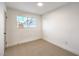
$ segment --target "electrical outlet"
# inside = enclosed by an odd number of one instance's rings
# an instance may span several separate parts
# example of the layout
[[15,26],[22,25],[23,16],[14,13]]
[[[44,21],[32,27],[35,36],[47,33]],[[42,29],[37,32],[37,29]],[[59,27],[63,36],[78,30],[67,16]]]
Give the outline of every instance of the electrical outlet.
[[65,41],[65,44],[68,45],[68,43],[69,42]]

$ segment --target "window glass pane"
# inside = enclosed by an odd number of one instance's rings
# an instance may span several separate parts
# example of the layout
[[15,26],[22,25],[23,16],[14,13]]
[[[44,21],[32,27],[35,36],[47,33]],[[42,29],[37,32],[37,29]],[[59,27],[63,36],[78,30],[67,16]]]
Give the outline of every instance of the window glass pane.
[[36,27],[36,19],[33,17],[29,17],[21,16],[17,16],[17,23],[19,28],[23,28],[32,27]]
[[30,27],[36,27],[36,19],[34,18],[32,18],[30,22]]
[[24,23],[26,19],[26,17],[22,16],[17,16],[17,21],[21,23]]

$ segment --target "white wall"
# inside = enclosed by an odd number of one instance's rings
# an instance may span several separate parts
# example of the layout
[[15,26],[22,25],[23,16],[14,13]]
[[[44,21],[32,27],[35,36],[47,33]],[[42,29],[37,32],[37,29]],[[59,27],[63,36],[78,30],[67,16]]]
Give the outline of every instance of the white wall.
[[53,11],[44,15],[43,16],[43,35],[44,39],[50,42],[59,46],[72,52],[79,55],[79,3],[73,3],[69,5],[68,5],[58,9],[59,10]]
[[0,56],[4,55],[4,26],[5,14],[4,15],[5,8],[5,4],[1,2],[0,3]]
[[[41,17],[38,15],[33,14],[24,12],[17,10],[9,8],[7,8],[7,13],[8,19],[6,23],[7,24],[6,29],[7,36],[6,37],[7,42],[7,46],[10,46],[15,45],[21,43],[28,42],[34,40],[36,40],[42,38],[41,34],[42,36],[42,30],[41,21]],[[22,30],[17,28],[17,23],[16,16],[26,16],[35,17],[36,18],[37,26],[34,28],[30,28],[24,29]]]

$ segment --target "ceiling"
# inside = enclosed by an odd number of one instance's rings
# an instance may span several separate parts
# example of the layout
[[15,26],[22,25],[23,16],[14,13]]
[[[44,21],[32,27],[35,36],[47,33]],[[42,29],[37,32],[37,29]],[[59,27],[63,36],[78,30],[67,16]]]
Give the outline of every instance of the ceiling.
[[59,8],[59,7],[64,5],[68,3],[66,2],[42,2],[44,5],[42,7],[38,7],[37,4],[37,2],[6,2],[7,7],[12,8],[26,12],[28,12],[37,14],[41,15],[46,13],[57,8]]

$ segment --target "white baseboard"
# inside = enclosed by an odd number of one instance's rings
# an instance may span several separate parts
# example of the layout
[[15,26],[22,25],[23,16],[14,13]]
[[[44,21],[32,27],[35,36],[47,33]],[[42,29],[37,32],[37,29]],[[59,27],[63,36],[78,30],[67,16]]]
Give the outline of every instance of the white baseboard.
[[64,49],[73,53],[77,55],[79,55],[79,52],[76,50],[68,47],[55,42],[53,42],[49,40],[44,38],[44,40],[45,40],[51,43],[52,44],[54,44]]
[[24,43],[28,43],[28,42],[40,39],[42,38],[34,38],[36,39],[31,39],[27,41],[28,40],[23,41],[15,42],[11,44],[8,44],[6,47],[6,48],[9,47],[13,46]]

